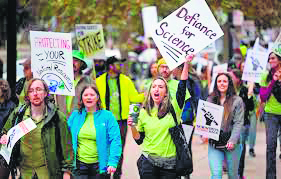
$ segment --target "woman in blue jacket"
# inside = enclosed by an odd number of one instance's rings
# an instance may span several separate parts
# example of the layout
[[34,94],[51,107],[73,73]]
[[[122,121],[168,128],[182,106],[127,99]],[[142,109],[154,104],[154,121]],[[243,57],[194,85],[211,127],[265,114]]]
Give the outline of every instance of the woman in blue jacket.
[[96,178],[96,176],[104,176],[108,173],[114,174],[121,154],[122,149],[121,144],[120,132],[117,121],[114,116],[110,111],[104,110],[101,107],[101,101],[99,93],[97,88],[93,85],[86,85],[82,90],[80,100],[81,98],[80,110],[74,110],[68,120],[67,123],[72,135],[72,140],[74,155],[74,161],[75,175],[79,178]]

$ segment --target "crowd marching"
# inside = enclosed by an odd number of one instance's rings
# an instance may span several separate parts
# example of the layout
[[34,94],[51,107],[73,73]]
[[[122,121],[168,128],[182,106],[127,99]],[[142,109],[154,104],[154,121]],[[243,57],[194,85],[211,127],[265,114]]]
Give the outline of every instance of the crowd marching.
[[[120,178],[122,174],[123,154],[128,128],[136,143],[141,146],[141,155],[136,164],[141,179],[151,178],[160,179],[175,179],[180,177],[191,178],[192,170],[184,176],[179,176],[176,169],[177,157],[177,147],[173,140],[169,129],[178,124],[195,125],[197,109],[199,100],[204,100],[224,107],[223,117],[218,141],[201,136],[202,141],[208,142],[208,156],[211,178],[221,178],[225,169],[230,179],[244,178],[245,156],[248,150],[250,156],[255,157],[256,126],[258,120],[264,121],[266,130],[266,179],[276,179],[276,159],[277,139],[281,140],[281,105],[281,57],[272,51],[267,58],[269,69],[264,73],[260,84],[248,82],[242,80],[245,57],[239,49],[234,49],[235,59],[228,63],[227,72],[219,72],[214,81],[214,87],[210,91],[213,68],[209,65],[202,66],[198,74],[197,65],[193,63],[194,55],[187,56],[183,64],[171,71],[164,58],[158,56],[157,60],[147,64],[148,73],[134,79],[132,74],[127,75],[121,72],[127,60],[120,60],[112,56],[102,63],[96,58],[95,73],[82,73],[87,67],[83,53],[77,50],[72,50],[75,96],[55,95],[49,93],[49,87],[43,79],[33,78],[30,58],[21,63],[24,68],[24,77],[19,80],[12,90],[6,80],[0,79],[0,128],[1,132],[0,147],[11,145],[12,135],[7,136],[11,128],[26,120],[31,120],[38,126],[16,141],[9,163],[0,155],[0,179],[12,177],[48,179],[59,178]],[[141,104],[141,108],[136,122],[129,112],[130,104]],[[192,140],[192,136],[187,146],[192,158]],[[245,147],[248,140],[249,150]],[[213,59],[205,59],[209,62]]]

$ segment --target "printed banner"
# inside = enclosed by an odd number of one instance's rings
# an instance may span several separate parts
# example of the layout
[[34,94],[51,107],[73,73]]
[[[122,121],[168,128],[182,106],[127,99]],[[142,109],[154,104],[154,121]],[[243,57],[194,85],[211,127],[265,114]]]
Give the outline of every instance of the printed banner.
[[77,42],[80,51],[84,53],[87,58],[96,59],[104,59],[105,57],[105,44],[103,30],[102,24],[76,24],[75,26]]
[[74,80],[73,67],[72,50],[71,33],[46,32],[36,31],[30,31],[31,51],[31,69],[33,73],[33,77],[43,79],[48,85],[51,94],[67,95],[74,96],[75,94]]
[[199,100],[197,113],[196,120],[195,134],[202,135],[204,136],[218,141],[220,132],[221,124],[223,118],[223,114],[224,110],[223,106],[217,105],[206,101],[200,100]]
[[260,83],[261,77],[261,76],[264,72],[266,69],[268,56],[268,52],[266,50],[265,52],[261,51],[256,51],[252,49],[248,49],[245,63],[243,72],[242,79],[243,80],[251,82]]
[[207,46],[222,36],[223,32],[220,27],[208,6],[205,0],[191,0],[178,9],[158,23],[153,33],[152,32],[152,37],[170,69],[172,70],[184,62],[186,56],[191,54],[195,54],[199,52]]
[[36,125],[31,118],[30,118],[21,122],[17,125],[10,129],[7,134],[8,139],[8,143],[6,145],[2,145],[1,148],[0,153],[6,161],[8,165],[9,164],[11,155],[12,154],[12,150],[17,141],[26,134],[37,127]]

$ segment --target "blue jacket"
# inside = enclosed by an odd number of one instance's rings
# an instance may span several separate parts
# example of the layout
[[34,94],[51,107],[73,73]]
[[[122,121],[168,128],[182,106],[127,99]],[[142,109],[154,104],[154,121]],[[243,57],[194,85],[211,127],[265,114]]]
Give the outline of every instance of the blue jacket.
[[[99,168],[99,172],[102,173],[106,172],[108,166],[112,166],[116,168],[120,158],[122,150],[120,133],[119,126],[115,118],[111,112],[106,110],[99,110],[94,113],[94,123],[96,130],[96,140],[98,155]],[[76,169],[77,150],[78,146],[78,136],[79,132],[83,125],[85,121],[87,113],[85,109],[83,109],[81,114],[78,110],[74,110],[68,120],[67,123],[72,135],[72,141],[74,157],[74,169]]]

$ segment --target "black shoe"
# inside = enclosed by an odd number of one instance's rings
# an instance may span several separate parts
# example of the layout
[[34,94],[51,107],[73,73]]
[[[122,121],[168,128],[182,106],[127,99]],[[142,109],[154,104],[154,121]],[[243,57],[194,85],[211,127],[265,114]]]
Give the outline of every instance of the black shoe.
[[252,157],[256,157],[256,155],[254,151],[254,149],[250,149],[249,151],[249,155]]

